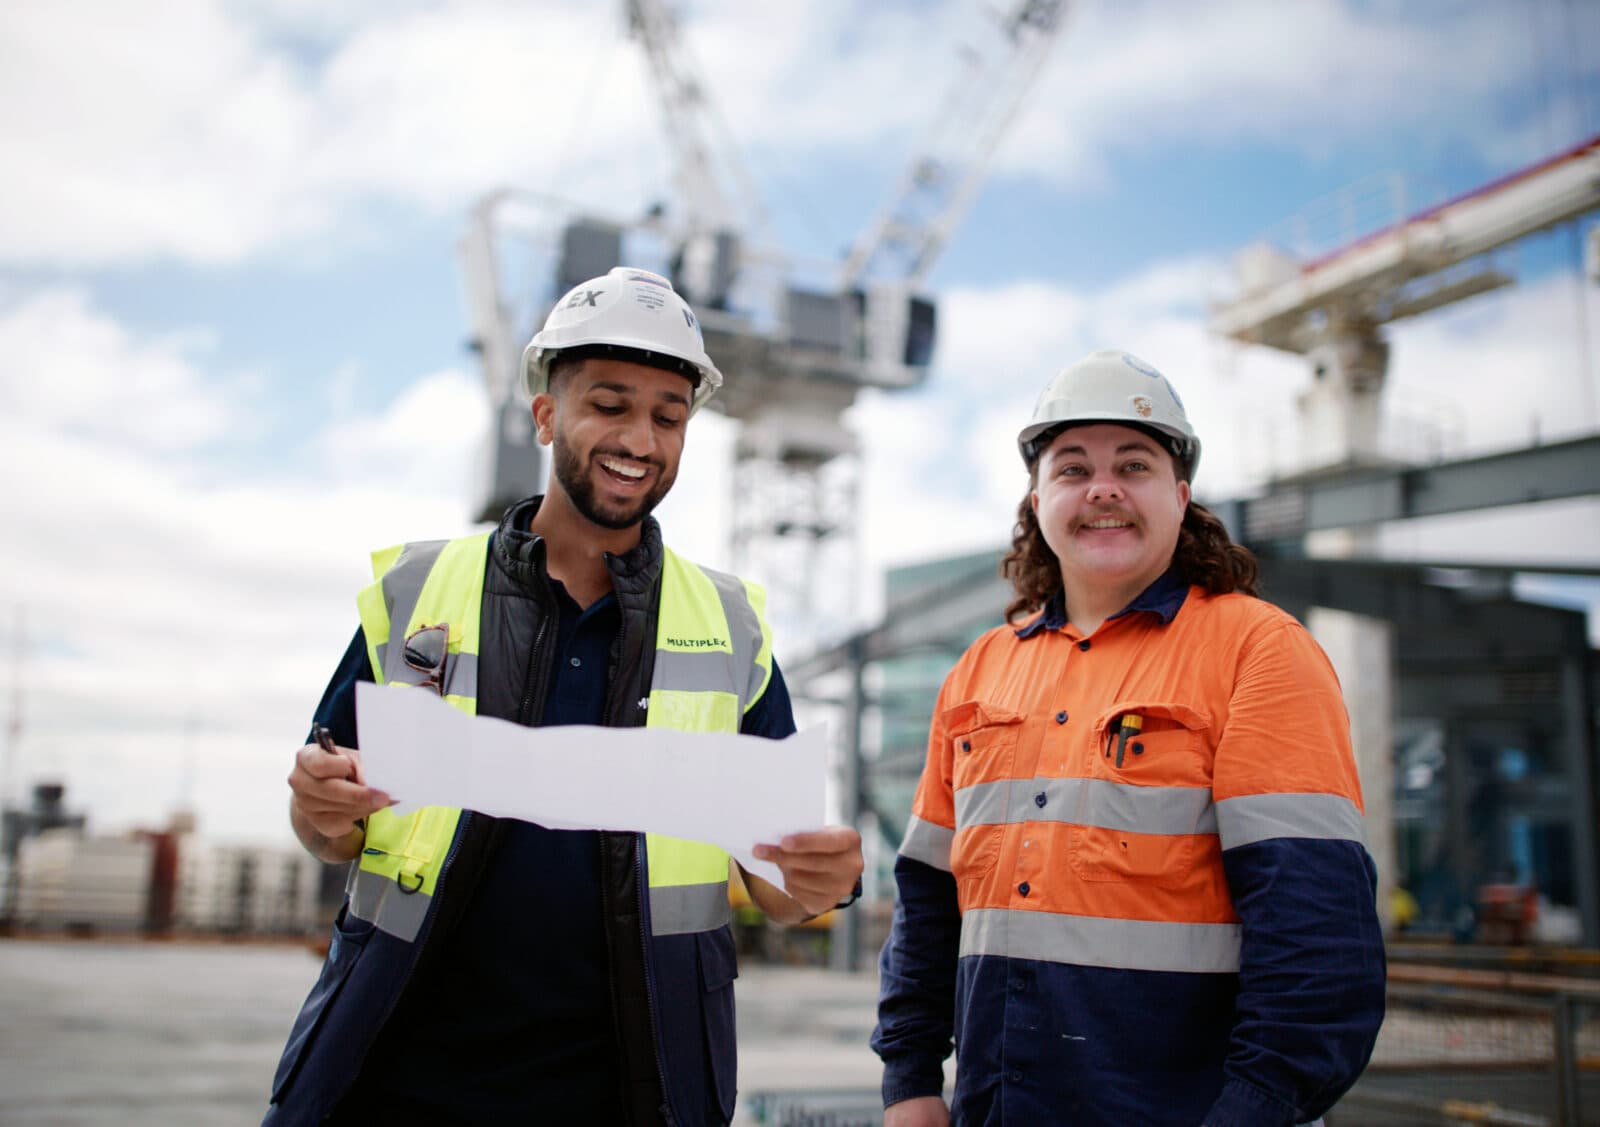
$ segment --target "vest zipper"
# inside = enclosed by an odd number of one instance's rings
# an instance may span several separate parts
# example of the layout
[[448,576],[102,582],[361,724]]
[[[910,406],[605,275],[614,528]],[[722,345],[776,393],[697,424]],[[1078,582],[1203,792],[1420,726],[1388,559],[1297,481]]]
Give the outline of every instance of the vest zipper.
[[[645,834],[636,834],[635,861],[635,884],[640,920],[639,934],[646,991],[646,1005],[651,1045],[657,1074],[661,1087],[662,1103],[659,1109],[666,1127],[675,1127],[677,1122],[671,1104],[667,1072],[661,1048],[656,1010],[657,998],[650,944],[651,924],[649,914],[647,876],[645,870],[646,841]],[[613,667],[609,670],[603,715],[603,721],[608,723],[616,719],[619,685],[619,669]],[[618,652],[627,651],[624,636],[627,630],[627,618],[625,612],[619,629]],[[612,997],[613,1018],[620,1030],[621,1015],[616,1012],[616,999]],[[609,888],[603,888],[604,901],[609,905]],[[617,591],[619,608],[623,607],[622,593]],[[653,644],[653,639],[645,638],[644,645]]]
[[540,668],[540,650],[546,634],[549,620],[549,612],[540,615],[540,621],[529,656],[529,676],[527,688],[519,710],[519,722],[525,726],[534,726],[530,711],[535,701],[535,696],[543,697],[544,682],[548,676],[548,662],[543,663],[544,668]]
[[647,879],[644,866],[645,850],[644,834],[640,834],[635,858],[637,895],[640,901],[640,934],[647,999],[647,1008],[653,1052],[662,1092],[662,1105],[660,1109],[665,1123],[670,1127],[676,1124],[671,1103],[667,1072],[661,1050],[656,1013],[656,994],[650,948],[650,932],[653,925],[649,917]]

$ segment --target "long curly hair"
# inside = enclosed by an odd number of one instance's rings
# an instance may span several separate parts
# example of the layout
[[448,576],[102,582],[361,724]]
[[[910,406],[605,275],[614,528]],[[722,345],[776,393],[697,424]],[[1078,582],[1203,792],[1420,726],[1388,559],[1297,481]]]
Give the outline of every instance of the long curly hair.
[[[1181,523],[1173,560],[1180,578],[1213,594],[1236,592],[1257,596],[1258,566],[1254,553],[1232,541],[1222,521],[1200,504],[1191,500]],[[1016,597],[1006,606],[1007,623],[1039,610],[1063,588],[1058,558],[1046,543],[1029,499],[1025,493],[1019,506],[1010,550],[1003,560],[999,573],[1011,582]],[[1030,493],[1037,483],[1037,460],[1030,470]]]

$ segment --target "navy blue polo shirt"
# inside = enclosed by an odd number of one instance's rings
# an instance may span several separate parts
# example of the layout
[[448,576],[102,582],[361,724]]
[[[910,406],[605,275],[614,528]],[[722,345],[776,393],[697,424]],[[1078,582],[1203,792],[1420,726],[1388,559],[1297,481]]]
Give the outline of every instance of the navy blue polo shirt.
[[[341,1118],[370,1117],[383,1110],[428,1111],[432,1122],[604,1122],[623,1119],[618,1044],[614,1026],[600,884],[599,833],[551,829],[507,819],[497,844],[445,949],[431,952],[423,971],[409,986],[341,1108]],[[558,581],[550,581],[559,609],[558,644],[541,725],[602,724],[610,649],[620,627],[620,610],[612,593],[581,609]],[[373,680],[363,632],[358,629],[315,714],[342,746],[355,746],[354,685]],[[779,739],[795,732],[789,694],[775,661],[767,691],[743,718],[742,732]]]

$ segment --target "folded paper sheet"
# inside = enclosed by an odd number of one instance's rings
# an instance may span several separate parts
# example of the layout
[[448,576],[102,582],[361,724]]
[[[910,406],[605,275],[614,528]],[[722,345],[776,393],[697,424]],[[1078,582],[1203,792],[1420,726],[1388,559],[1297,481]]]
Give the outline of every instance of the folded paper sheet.
[[428,692],[357,684],[357,713],[361,759],[367,784],[397,799],[397,814],[425,805],[452,806],[536,823],[550,828],[642,831],[713,843],[727,850],[748,870],[781,887],[780,870],[750,853],[756,843],[776,843],[787,833],[818,829],[825,823],[825,730],[816,727],[780,741],[722,733],[685,733],[667,729],[576,726],[529,728],[501,720],[467,715]]

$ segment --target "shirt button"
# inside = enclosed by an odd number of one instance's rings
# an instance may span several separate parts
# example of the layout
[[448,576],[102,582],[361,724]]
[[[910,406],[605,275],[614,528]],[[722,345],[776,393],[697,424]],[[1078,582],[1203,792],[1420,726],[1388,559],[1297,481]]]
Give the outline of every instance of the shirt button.
[[1013,1069],[1008,1076],[1008,1080],[1013,1083],[1020,1083],[1022,1080],[1022,1072]]
[[581,667],[581,659],[575,656],[570,658],[569,659],[569,664],[574,668]]
[[1084,639],[1077,644],[1077,648],[1081,651],[1088,651],[1091,647],[1091,643],[1089,639]]
[[971,746],[970,741],[966,741],[964,740],[961,745],[961,749],[965,752],[971,750]]
[[1029,882],[1025,881],[1018,886],[1018,891],[1023,897],[1027,897],[1031,890]]
[[1034,800],[1037,807],[1042,808],[1047,804],[1047,796],[1045,792],[1040,792],[1035,796]]
[[1059,711],[1055,714],[1055,719],[1058,724],[1063,724],[1067,722],[1068,714],[1065,710]]

